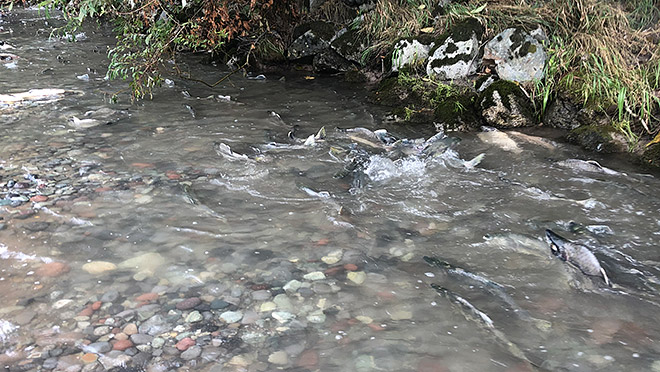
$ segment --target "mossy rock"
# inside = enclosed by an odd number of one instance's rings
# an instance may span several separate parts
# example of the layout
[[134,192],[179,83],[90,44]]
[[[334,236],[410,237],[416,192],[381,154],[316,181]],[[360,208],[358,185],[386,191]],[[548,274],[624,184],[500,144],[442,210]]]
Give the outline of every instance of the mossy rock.
[[476,94],[469,92],[464,93],[464,94],[448,97],[438,103],[435,108],[434,113],[434,122],[438,125],[442,126],[443,130],[448,131],[452,130],[467,131],[479,128],[481,124],[481,118],[478,116],[475,104],[477,98]]
[[351,29],[344,32],[330,44],[331,48],[337,52],[340,55],[350,61],[361,63],[362,61],[363,52],[366,50],[367,46],[363,41],[357,29]]
[[382,105],[392,107],[398,107],[402,109],[405,107],[420,107],[424,106],[421,99],[413,90],[411,86],[401,83],[398,76],[392,76],[382,80],[376,89],[371,93],[369,97],[372,102]]
[[660,165],[660,145],[656,144],[645,149],[641,155],[640,159],[643,164],[658,168]]
[[536,120],[532,103],[519,86],[511,81],[500,80],[493,83],[480,94],[479,99],[479,104],[481,111],[481,115],[488,125],[498,128],[505,129],[529,126],[536,124]]
[[452,80],[465,78],[473,74],[477,71],[479,63],[480,46],[480,41],[483,34],[483,27],[477,19],[469,18],[456,24],[434,41],[434,45],[429,52],[428,62],[426,66],[427,75],[432,76],[436,76],[440,79],[445,80]]
[[620,137],[622,137],[611,125],[597,125],[587,125],[579,127],[569,132],[567,139],[571,142],[591,151],[606,153],[614,153],[627,151],[625,140]]

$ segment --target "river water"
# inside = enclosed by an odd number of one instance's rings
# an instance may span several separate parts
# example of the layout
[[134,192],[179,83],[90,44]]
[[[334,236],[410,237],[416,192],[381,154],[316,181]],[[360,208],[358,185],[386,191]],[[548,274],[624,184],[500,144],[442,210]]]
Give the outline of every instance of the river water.
[[[351,137],[336,128],[385,128],[399,138],[429,138],[434,130],[382,123],[383,109],[368,104],[361,89],[328,76],[309,79],[306,74],[234,76],[214,89],[174,77],[150,99],[132,105],[125,92],[112,104],[108,96],[127,87],[124,82],[105,81],[106,52],[113,39],[109,30],[89,27],[72,42],[60,37],[49,38],[53,23],[32,9],[0,17],[0,38],[16,48],[0,51],[20,57],[0,64],[0,95],[37,89],[61,89],[65,91],[35,92],[19,101],[0,100],[0,362],[9,371],[47,370],[66,371],[187,371],[581,371],[660,370],[658,272],[658,178],[619,160],[588,153],[549,137],[517,133],[449,134],[463,139],[454,149],[431,156],[396,156]],[[544,236],[546,228],[587,246],[599,259],[613,287],[553,256]],[[227,68],[207,65],[192,57],[180,63],[210,83],[228,72]],[[325,139],[302,143],[322,127],[328,132]],[[449,262],[452,268],[427,264],[424,255]],[[604,169],[565,159],[597,160]],[[482,153],[486,155],[477,166],[465,162]],[[351,169],[351,150],[363,162]],[[298,142],[286,137],[295,124]]]

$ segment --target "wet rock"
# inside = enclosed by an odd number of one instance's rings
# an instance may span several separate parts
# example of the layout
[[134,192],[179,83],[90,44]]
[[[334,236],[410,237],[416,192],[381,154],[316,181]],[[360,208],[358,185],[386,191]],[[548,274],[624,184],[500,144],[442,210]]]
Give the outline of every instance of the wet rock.
[[301,353],[296,364],[297,366],[313,370],[317,369],[319,361],[319,356],[317,350],[309,349],[311,350],[306,350]]
[[295,315],[289,312],[283,311],[274,311],[271,315],[274,319],[278,320],[280,323],[284,323],[290,320],[295,318]]
[[530,126],[535,124],[535,120],[533,108],[529,99],[518,85],[512,82],[501,80],[490,85],[479,97],[479,103],[481,110],[481,114],[488,125],[502,129]]
[[110,290],[105,293],[101,297],[100,301],[106,303],[111,303],[115,301],[119,298],[119,292],[116,290]]
[[319,323],[324,323],[326,319],[326,315],[324,314],[322,310],[316,310],[308,315],[306,319],[310,322],[312,323],[321,324]]
[[118,265],[118,268],[123,269],[128,269],[133,270],[137,272],[147,272],[153,274],[158,267],[162,266],[166,262],[164,258],[159,254],[155,252],[151,252],[142,254],[126,260],[122,262]]
[[319,271],[315,271],[317,272],[312,272],[304,275],[303,278],[306,280],[312,281],[321,280],[325,279],[326,277],[324,273]]
[[188,323],[194,323],[202,321],[204,318],[200,312],[198,311],[193,311],[185,317],[185,322]]
[[152,342],[154,338],[153,336],[146,334],[140,333],[136,333],[138,334],[134,334],[130,335],[130,339],[134,344],[139,345],[148,344]]
[[609,153],[623,152],[627,151],[627,142],[623,136],[610,125],[602,125],[594,124],[592,125],[585,125],[573,130],[568,134],[567,139],[571,142],[579,145],[590,151]]
[[40,221],[36,222],[31,222],[24,225],[22,226],[26,229],[32,232],[38,232],[42,231],[47,230],[51,223]]
[[521,28],[508,28],[496,36],[485,45],[483,59],[493,60],[496,65],[496,70],[498,75],[501,79],[519,82],[523,82],[542,79],[546,56],[544,49],[540,41]]
[[314,56],[312,63],[315,72],[328,73],[345,72],[355,70],[357,69],[354,63],[341,56],[340,54],[333,50],[329,49],[322,52]]
[[425,66],[429,55],[429,51],[434,47],[435,43],[431,38],[425,37],[418,37],[399,40],[394,46],[392,54],[392,71],[398,71],[404,68],[410,68],[414,69],[420,66]]
[[220,315],[220,319],[226,322],[227,323],[234,323],[238,322],[242,319],[243,315],[243,313],[239,311],[229,311],[225,312]]
[[365,282],[367,276],[365,275],[367,274],[362,271],[352,271],[347,273],[347,278],[354,283],[359,285],[364,283],[364,280]]
[[100,261],[93,261],[82,265],[82,269],[90,274],[94,275],[98,275],[106,272],[113,271],[117,269],[116,265],[110,262]]
[[259,291],[252,292],[251,296],[253,300],[259,301],[263,301],[268,299],[272,296],[271,295],[270,291],[266,290],[257,290]]
[[108,352],[112,350],[112,345],[108,342],[95,342],[97,343],[93,343],[86,346],[85,350],[88,350],[89,352],[98,354],[100,353],[104,353]]
[[268,360],[270,363],[278,365],[284,365],[288,364],[288,355],[283,351],[278,351],[269,355]]
[[202,352],[202,348],[198,346],[193,346],[181,353],[180,357],[185,360],[191,360],[196,358],[200,356]]
[[157,314],[151,317],[141,324],[138,328],[140,333],[149,335],[154,336],[165,332],[169,330],[169,325],[162,316]]
[[288,49],[288,59],[295,60],[307,57],[312,57],[323,52],[329,48],[330,43],[336,32],[335,26],[328,22],[317,21],[306,23],[299,26],[294,29],[294,40]]
[[129,341],[131,340],[125,339],[127,340],[117,340],[113,345],[113,350],[116,350],[123,351],[131,347],[133,347],[133,342]]
[[229,306],[230,305],[229,303],[225,301],[220,299],[216,299],[211,302],[210,307],[214,310],[223,309]]
[[363,52],[368,46],[361,37],[357,29],[344,29],[338,32],[338,36],[331,42],[330,47],[342,57],[350,61],[360,64],[362,59]]
[[293,293],[297,291],[302,285],[302,284],[300,281],[296,280],[292,280],[283,286],[283,289],[287,292]]
[[580,118],[581,105],[574,103],[570,98],[559,95],[549,106],[547,109],[543,119],[544,124],[557,128],[572,130],[577,128],[582,124]]
[[64,274],[70,271],[70,267],[66,264],[62,262],[52,262],[44,264],[38,268],[35,272],[36,275],[43,277],[56,277]]
[[476,73],[479,64],[478,57],[483,28],[477,19],[470,18],[455,25],[446,33],[436,40],[434,46],[430,51],[426,69],[427,75],[436,77],[445,80],[460,79]]
[[192,339],[188,337],[186,337],[177,342],[175,346],[179,351],[183,351],[187,350],[192,346],[196,344],[195,340]]
[[179,302],[175,305],[176,308],[180,310],[186,310],[194,308],[200,304],[202,302],[200,298],[196,297],[192,297],[190,298],[184,299],[183,301]]

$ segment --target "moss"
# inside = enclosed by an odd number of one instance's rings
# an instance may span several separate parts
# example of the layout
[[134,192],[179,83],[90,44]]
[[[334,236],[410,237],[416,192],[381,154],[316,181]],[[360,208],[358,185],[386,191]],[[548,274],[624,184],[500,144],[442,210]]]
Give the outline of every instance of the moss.
[[412,88],[409,86],[400,82],[398,76],[392,76],[381,81],[375,91],[370,95],[370,99],[375,103],[392,107],[402,107],[413,102],[410,97],[413,95]]
[[435,106],[434,115],[434,121],[443,126],[443,130],[467,130],[477,128],[480,124],[480,120],[476,113],[475,101],[476,95],[467,92],[462,94],[453,95],[442,100]]
[[517,84],[513,82],[505,80],[498,80],[492,84],[482,92],[480,99],[481,107],[488,107],[492,106],[496,104],[493,100],[493,92],[497,91],[502,99],[502,103],[506,109],[511,110],[511,105],[508,98],[511,94],[517,97],[526,97],[524,93]]
[[611,125],[597,125],[593,124],[579,127],[573,130],[568,134],[567,139],[571,142],[579,145],[588,150],[606,153],[620,152],[621,150],[620,146],[613,139],[612,135],[616,133],[616,131]]

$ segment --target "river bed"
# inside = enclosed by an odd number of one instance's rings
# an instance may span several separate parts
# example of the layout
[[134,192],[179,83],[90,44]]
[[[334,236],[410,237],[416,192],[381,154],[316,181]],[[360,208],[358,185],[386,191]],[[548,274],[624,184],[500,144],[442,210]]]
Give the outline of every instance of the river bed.
[[[110,30],[88,27],[72,41],[49,34],[58,20],[46,20],[34,9],[0,17],[0,39],[15,47],[2,51],[19,57],[0,64],[0,99],[0,125],[0,363],[9,371],[384,371],[660,371],[659,266],[658,178],[617,158],[599,156],[561,142],[556,132],[512,133],[493,132],[454,134],[461,142],[433,156],[397,156],[353,139],[340,129],[363,127],[372,130],[383,128],[400,138],[430,138],[433,128],[412,128],[382,121],[384,110],[366,103],[365,92],[335,78],[296,73],[283,75],[236,74],[213,90],[173,76],[151,99],[132,104],[124,92],[114,104],[108,97],[126,88],[126,83],[105,80],[106,53],[113,40]],[[546,228],[589,247],[599,260],[613,287],[553,256],[545,236]],[[229,73],[227,67],[207,65],[194,56],[179,62],[210,83]],[[351,149],[363,156],[357,173],[349,166]],[[439,258],[452,266],[429,266],[424,256]],[[324,126],[328,136],[306,142]],[[567,159],[594,160],[599,163],[572,162]],[[469,163],[481,153],[484,160]]]

